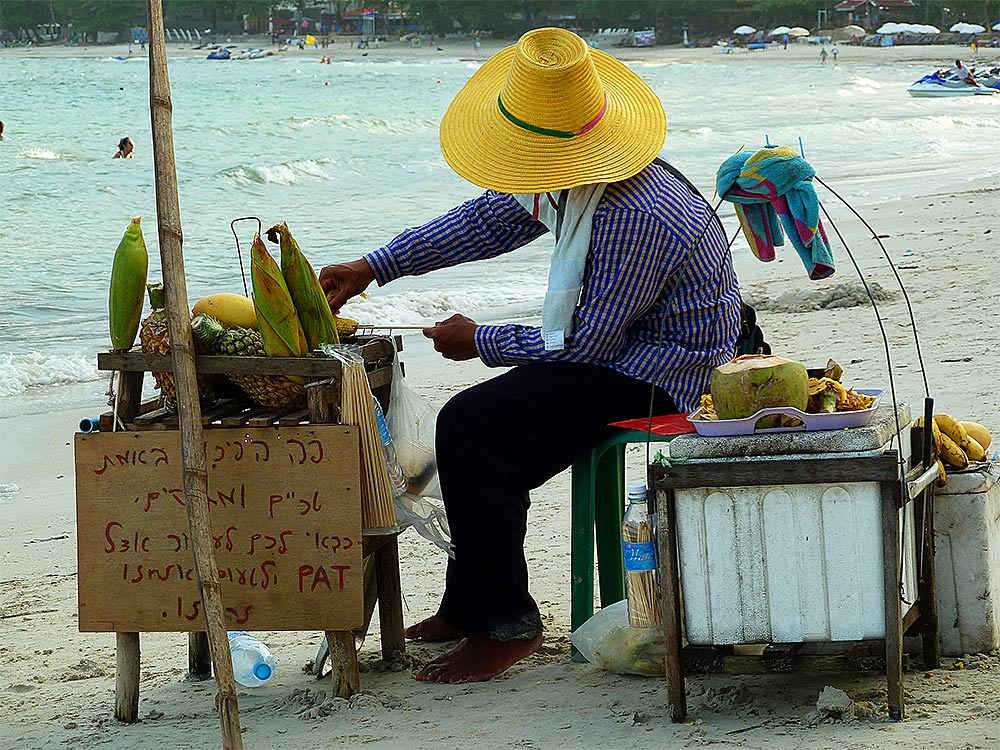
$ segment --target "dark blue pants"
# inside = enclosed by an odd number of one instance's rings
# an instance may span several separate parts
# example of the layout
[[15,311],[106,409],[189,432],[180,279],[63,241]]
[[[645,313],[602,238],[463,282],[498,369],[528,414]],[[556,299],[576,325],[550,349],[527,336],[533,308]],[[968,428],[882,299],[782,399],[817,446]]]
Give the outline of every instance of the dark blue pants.
[[[524,551],[530,491],[540,486],[613,434],[607,423],[648,415],[651,386],[596,364],[536,363],[519,366],[454,396],[439,413],[436,435],[437,464],[455,555],[448,565],[445,591],[438,615],[470,636],[484,636],[502,640],[533,637],[542,631],[540,613],[528,590],[528,574]],[[670,397],[657,387],[654,394],[654,414],[677,412]],[[569,530],[546,529],[542,532],[563,537]]]

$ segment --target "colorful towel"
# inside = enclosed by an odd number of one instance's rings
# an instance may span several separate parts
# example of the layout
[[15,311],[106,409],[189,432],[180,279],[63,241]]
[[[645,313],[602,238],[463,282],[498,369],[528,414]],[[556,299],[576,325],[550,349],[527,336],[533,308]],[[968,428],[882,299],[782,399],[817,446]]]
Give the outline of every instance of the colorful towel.
[[744,233],[754,255],[762,261],[772,261],[775,256],[775,247],[784,245],[783,227],[808,272],[810,279],[817,280],[831,276],[835,271],[833,255],[819,216],[819,201],[811,181],[816,172],[807,161],[789,147],[774,147],[760,150],[753,154],[742,152],[731,157],[722,164],[717,175],[717,192],[722,198],[733,203]]

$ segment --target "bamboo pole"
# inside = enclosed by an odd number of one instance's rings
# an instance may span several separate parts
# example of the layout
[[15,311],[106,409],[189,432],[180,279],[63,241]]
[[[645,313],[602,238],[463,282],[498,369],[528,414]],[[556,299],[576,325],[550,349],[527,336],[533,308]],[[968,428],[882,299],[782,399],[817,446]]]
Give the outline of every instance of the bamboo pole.
[[224,750],[243,750],[237,698],[213,545],[207,495],[207,471],[191,327],[187,316],[188,304],[183,257],[183,246],[172,134],[172,110],[163,25],[162,0],[147,0],[149,28],[150,100],[158,234],[174,374],[176,383],[185,497],[199,588],[204,609],[205,622],[218,690],[216,701],[222,732]]

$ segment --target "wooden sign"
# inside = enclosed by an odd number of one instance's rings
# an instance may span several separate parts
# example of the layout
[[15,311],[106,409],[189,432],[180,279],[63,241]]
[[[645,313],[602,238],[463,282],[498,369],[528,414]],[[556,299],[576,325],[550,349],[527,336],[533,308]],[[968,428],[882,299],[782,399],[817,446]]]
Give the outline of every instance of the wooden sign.
[[[209,504],[227,628],[231,630],[349,630],[362,624],[362,550],[359,469],[359,435],[356,426],[315,425],[306,427],[210,429],[204,432],[207,454]],[[178,430],[76,434],[76,466],[79,630],[85,632],[201,631],[205,626],[190,540],[182,480],[181,444]]]

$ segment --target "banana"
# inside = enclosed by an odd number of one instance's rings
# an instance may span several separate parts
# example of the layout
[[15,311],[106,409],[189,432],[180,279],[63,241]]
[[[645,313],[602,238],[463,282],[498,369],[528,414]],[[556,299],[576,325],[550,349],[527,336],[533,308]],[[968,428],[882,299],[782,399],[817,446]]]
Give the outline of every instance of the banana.
[[945,468],[943,463],[939,458],[937,462],[939,471],[939,475],[935,481],[935,487],[944,487],[947,481],[947,476]]
[[303,329],[309,350],[317,349],[323,343],[339,344],[338,332],[332,312],[320,285],[316,273],[303,254],[284,221],[266,231],[271,242],[280,241],[280,259],[281,271]]
[[967,455],[970,460],[981,461],[985,459],[986,453],[984,446],[971,436],[962,422],[946,414],[941,414],[934,417],[940,428],[945,434],[952,438]]
[[988,450],[992,442],[992,437],[988,429],[981,424],[969,421],[962,421],[962,424],[965,428],[968,435],[977,441],[981,445],[984,450]]
[[940,429],[957,444],[964,449],[968,434],[961,422],[950,415],[941,413],[943,414],[934,414],[934,420]]
[[963,449],[951,438],[942,431],[938,437],[938,444],[939,454],[944,462],[958,469],[964,469],[968,467],[969,459]]
[[985,460],[986,456],[985,450],[977,440],[970,436],[968,436],[964,449],[971,461],[981,461]]
[[251,273],[257,321],[265,349],[270,356],[289,356],[302,357],[307,353],[308,347],[303,330],[282,274],[259,235],[255,235],[251,248]]
[[[941,433],[937,423],[932,420],[932,442],[935,452],[940,452],[940,437]],[[921,428],[924,426],[924,417],[919,417],[914,422],[913,426]]]
[[109,329],[113,350],[126,351],[132,347],[138,330],[145,297],[148,262],[148,254],[140,226],[141,216],[132,219],[115,251],[111,275],[109,297]]

